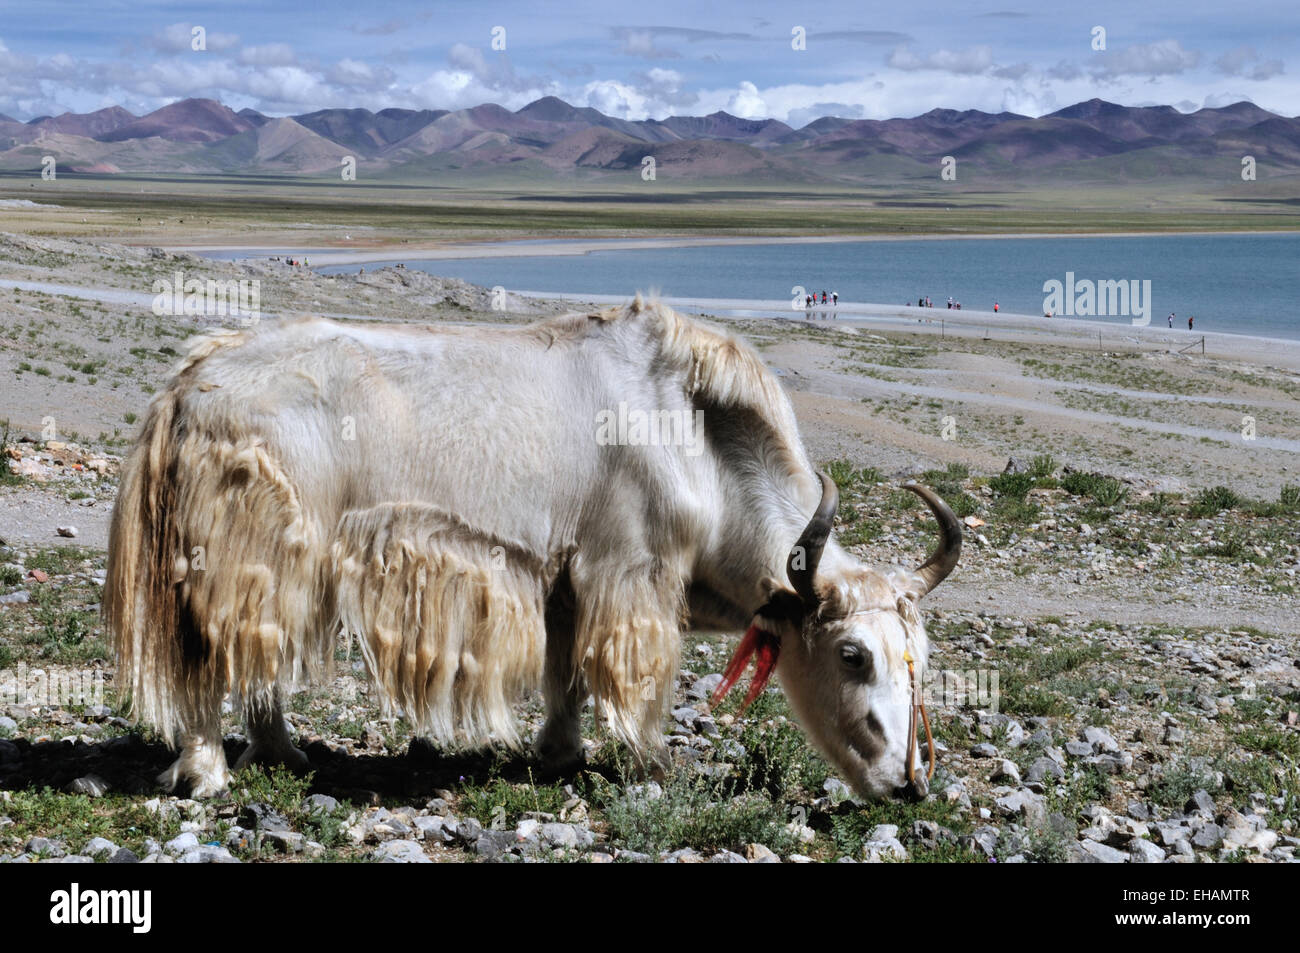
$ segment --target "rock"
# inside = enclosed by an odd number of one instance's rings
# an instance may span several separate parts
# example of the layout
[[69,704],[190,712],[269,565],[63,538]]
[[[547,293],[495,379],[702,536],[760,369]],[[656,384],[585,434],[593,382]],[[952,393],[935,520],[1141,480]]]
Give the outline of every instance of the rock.
[[823,787],[824,791],[828,794],[833,804],[852,798],[852,791],[846,783],[836,778],[827,778],[824,782]]
[[7,734],[12,734],[17,732],[18,728],[18,724],[16,720],[7,716],[0,716],[0,733]]
[[1081,741],[1067,741],[1064,746],[1067,754],[1072,757],[1085,757],[1090,756],[1093,752],[1091,744]]
[[691,686],[686,693],[689,698],[700,700],[708,700],[714,691],[721,683],[724,677],[720,674],[710,674],[697,679]]
[[33,837],[28,840],[24,846],[24,852],[30,854],[38,854],[52,858],[58,858],[66,856],[66,851],[60,842],[42,837]]
[[728,850],[723,850],[708,859],[707,863],[749,863],[744,856]]
[[276,831],[290,831],[290,826],[287,820],[267,804],[260,802],[249,803],[244,812],[244,817],[251,827],[259,832]]
[[423,840],[438,843],[450,843],[454,838],[454,832],[446,828],[446,819],[439,816],[424,816],[414,818],[414,826],[418,837]]
[[116,844],[102,837],[93,837],[84,847],[82,852],[93,859],[110,858],[117,854],[120,849]]
[[322,815],[332,813],[338,809],[339,803],[335,798],[324,794],[313,794],[304,799],[303,808],[310,814]]
[[951,831],[934,821],[922,819],[918,819],[913,821],[908,833],[908,845],[919,845],[930,850],[938,849],[939,844],[953,841],[954,837]]
[[1030,826],[1042,826],[1046,820],[1046,802],[1044,797],[1025,789],[1021,789],[1010,794],[995,799],[994,805],[998,812],[1007,817],[1021,817]]
[[671,714],[674,720],[679,724],[689,729],[693,729],[699,714],[694,708],[688,707],[681,707],[673,710]]
[[663,857],[664,862],[669,863],[703,863],[703,858],[699,853],[691,848],[685,848],[669,853]]
[[[863,849],[864,861],[871,863],[880,863],[889,860],[907,860],[907,851],[900,841],[895,837],[879,838],[873,837],[864,842]],[[881,827],[893,827],[893,825],[881,825]]]
[[482,824],[474,817],[465,817],[457,820],[455,826],[455,833],[458,839],[467,844],[472,844],[483,834]]
[[193,850],[189,851],[177,858],[177,863],[192,864],[237,864],[241,862],[231,854],[226,847],[212,845],[203,845]]
[[547,823],[542,825],[539,832],[541,841],[548,846],[554,848],[573,849],[591,844],[593,838],[589,832],[574,825],[562,823]]
[[990,780],[996,782],[1000,781],[1007,784],[1018,787],[1021,783],[1019,769],[1015,762],[1003,758],[990,775]]
[[998,757],[998,750],[994,745],[987,743],[981,743],[975,745],[970,749],[970,753],[973,758],[994,758]]
[[1163,735],[1163,742],[1170,745],[1181,744],[1186,741],[1186,734],[1183,728],[1174,726],[1170,726],[1165,728]]
[[1184,805],[1184,810],[1188,813],[1200,813],[1214,815],[1216,808],[1215,802],[1205,789],[1198,789]]
[[74,526],[61,526],[56,528],[57,536],[68,538],[74,538],[78,536],[78,529]]
[[1026,779],[1031,782],[1041,782],[1048,779],[1063,780],[1065,776],[1063,768],[1055,761],[1049,757],[1041,756],[1032,762],[1026,774]]
[[134,852],[127,848],[121,848],[106,862],[115,864],[124,863],[140,863],[139,858]]
[[1090,726],[1083,729],[1082,738],[1090,745],[1093,752],[1100,753],[1116,753],[1120,751],[1120,747],[1116,740],[1104,729],[1094,726]]
[[0,596],[0,605],[26,604],[30,602],[30,595],[28,591],[24,590],[17,590],[17,591]]
[[167,842],[164,846],[164,851],[169,854],[174,855],[182,854],[199,846],[198,838],[194,832],[185,832]]
[[424,853],[417,842],[410,840],[393,840],[382,844],[372,852],[371,857],[376,861],[382,863],[432,863],[431,859]]
[[44,583],[48,582],[49,576],[45,571],[38,569],[31,569],[27,574],[27,578],[31,578],[38,583]]
[[474,844],[476,854],[487,859],[495,859],[508,851],[515,842],[513,831],[490,830],[482,830]]
[[1216,823],[1207,823],[1192,834],[1191,840],[1192,846],[1204,849],[1217,849],[1223,842],[1224,832]]
[[300,833],[288,830],[273,829],[264,831],[262,835],[263,843],[269,843],[284,853],[301,853],[305,843],[305,836]]
[[1077,842],[1072,846],[1085,856],[1079,859],[1083,862],[1114,863],[1123,863],[1129,860],[1129,856],[1121,851],[1094,840],[1084,840]]
[[764,845],[756,843],[749,843],[746,848],[746,859],[752,863],[781,863],[779,856]]
[[108,783],[97,775],[91,774],[75,779],[66,786],[66,790],[70,793],[83,795],[94,798],[102,797],[109,789]]

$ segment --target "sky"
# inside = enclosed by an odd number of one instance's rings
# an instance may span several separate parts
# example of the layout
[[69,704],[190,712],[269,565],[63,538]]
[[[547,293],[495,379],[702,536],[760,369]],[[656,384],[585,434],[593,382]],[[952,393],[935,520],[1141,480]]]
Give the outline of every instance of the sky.
[[723,111],[747,118],[775,118],[799,127],[823,115],[879,119],[918,115],[936,107],[1038,115],[1095,97],[1127,105],[1172,105],[1184,112],[1246,100],[1286,116],[1300,115],[1300,7],[1295,0],[1208,4],[1151,0],[1082,4],[1047,1],[1015,7],[975,2],[866,4],[858,0],[805,3],[655,0],[648,2],[492,2],[488,0],[358,3],[353,0],[231,0],[227,2],[0,0],[0,112],[21,120],[120,105],[139,115],[180,99],[202,96],[278,116],[334,107],[458,109],[493,101],[513,110],[547,94],[627,120]]

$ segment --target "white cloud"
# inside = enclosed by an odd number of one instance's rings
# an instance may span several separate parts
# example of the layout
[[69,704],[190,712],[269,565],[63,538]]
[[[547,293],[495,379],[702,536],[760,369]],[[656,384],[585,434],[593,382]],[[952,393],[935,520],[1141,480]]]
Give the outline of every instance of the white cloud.
[[1093,71],[1094,75],[1111,77],[1127,75],[1148,76],[1176,75],[1195,68],[1201,59],[1198,51],[1184,49],[1178,40],[1170,39],[1149,44],[1137,44],[1114,51],[1099,53],[1100,63]]
[[1215,60],[1215,67],[1218,72],[1231,76],[1237,76],[1259,81],[1267,80],[1284,72],[1283,62],[1278,59],[1264,60],[1253,46],[1241,45],[1225,53]]
[[770,114],[769,108],[753,82],[743,81],[739,84],[739,89],[729,98],[725,111],[740,118],[767,118]]
[[886,63],[891,67],[905,71],[928,70],[935,70],[959,74],[975,74],[985,72],[993,66],[992,48],[984,44],[963,50],[939,49],[920,57],[908,45],[895,48],[888,58]]
[[247,47],[239,52],[239,61],[247,65],[264,66],[285,66],[297,64],[297,57],[293,50],[287,43],[272,43],[264,45]]

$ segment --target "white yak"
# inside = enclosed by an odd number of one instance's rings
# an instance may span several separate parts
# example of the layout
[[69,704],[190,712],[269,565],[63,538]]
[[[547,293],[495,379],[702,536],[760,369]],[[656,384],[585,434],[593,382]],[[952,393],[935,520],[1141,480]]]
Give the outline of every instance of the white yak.
[[753,653],[760,659],[751,697],[774,668],[805,731],[863,796],[922,791],[914,705],[929,646],[917,602],[954,568],[962,542],[959,522],[931,491],[915,486],[940,522],[941,543],[923,567],[880,571],[863,566],[828,537],[837,502],[834,484],[810,466],[783,387],[750,347],[728,334],[639,297],[626,307],[503,328],[361,325],[309,319],[205,335],[190,349],[170,383],[155,396],[124,470],[112,524],[104,611],[134,711],[182,751],[161,782],[210,797],[229,784],[220,725],[220,701],[231,692],[246,714],[251,744],[240,762],[306,763],[284,730],[282,692],[328,673],[341,633],[357,639],[381,696],[421,734],[445,746],[519,745],[511,704],[529,688],[544,688],[548,716],[535,748],[554,767],[570,766],[582,756],[578,714],[589,693],[602,719],[646,767],[666,761],[662,727],[678,673],[680,634],[689,627],[749,630],[727,674],[730,685]]

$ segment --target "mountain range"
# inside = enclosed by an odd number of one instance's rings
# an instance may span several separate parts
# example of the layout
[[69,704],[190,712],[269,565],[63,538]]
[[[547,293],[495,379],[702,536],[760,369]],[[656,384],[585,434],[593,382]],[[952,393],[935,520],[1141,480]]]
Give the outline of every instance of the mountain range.
[[237,112],[211,99],[184,99],[139,117],[117,105],[90,113],[40,117],[23,123],[0,114],[0,171],[40,171],[44,155],[54,155],[59,171],[92,173],[289,174],[337,175],[349,156],[355,159],[359,175],[401,179],[435,175],[605,178],[640,173],[645,156],[654,156],[656,178],[699,180],[743,178],[763,182],[850,183],[936,178],[943,158],[951,156],[962,170],[995,179],[1060,173],[1111,180],[1187,175],[1222,176],[1239,168],[1242,155],[1254,155],[1260,177],[1300,172],[1300,118],[1279,116],[1247,102],[1183,113],[1170,106],[1126,107],[1094,98],[1037,118],[1006,112],[936,109],[916,117],[865,121],[826,116],[797,129],[775,119],[747,120],[727,113],[629,121],[547,96],[514,111],[492,103],[459,110],[333,108],[277,119],[247,108]]

